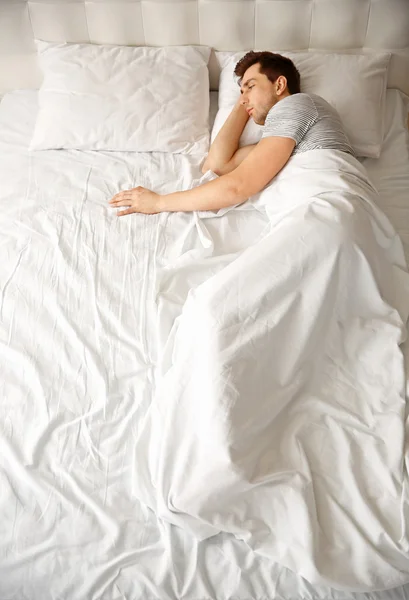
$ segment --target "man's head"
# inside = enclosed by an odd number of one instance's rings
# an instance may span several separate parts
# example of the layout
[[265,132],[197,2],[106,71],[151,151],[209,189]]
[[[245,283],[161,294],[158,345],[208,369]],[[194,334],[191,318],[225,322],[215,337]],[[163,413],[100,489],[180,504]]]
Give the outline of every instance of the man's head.
[[300,74],[292,61],[286,57],[268,51],[258,52],[250,51],[237,63],[234,72],[239,79],[239,83],[241,90],[241,102],[257,124],[263,125],[270,109],[280,100],[292,94],[300,92]]

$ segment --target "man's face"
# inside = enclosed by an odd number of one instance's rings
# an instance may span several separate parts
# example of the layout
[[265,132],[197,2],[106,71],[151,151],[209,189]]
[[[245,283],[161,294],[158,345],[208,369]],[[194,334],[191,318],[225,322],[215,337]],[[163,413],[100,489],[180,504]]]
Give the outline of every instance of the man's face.
[[276,86],[268,79],[266,75],[260,73],[259,70],[260,65],[257,63],[247,69],[242,78],[241,85],[241,102],[255,122],[260,125],[264,125],[269,110],[278,102],[279,98],[276,91]]

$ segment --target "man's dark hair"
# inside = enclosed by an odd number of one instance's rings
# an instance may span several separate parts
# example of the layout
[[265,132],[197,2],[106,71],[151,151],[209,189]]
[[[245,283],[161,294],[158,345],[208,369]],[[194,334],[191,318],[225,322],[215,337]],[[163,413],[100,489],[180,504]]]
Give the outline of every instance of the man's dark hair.
[[235,68],[234,73],[241,80],[247,69],[256,63],[260,63],[259,71],[267,76],[270,81],[274,83],[280,75],[285,76],[287,80],[287,86],[290,94],[300,93],[300,74],[292,61],[288,58],[279,54],[274,53],[267,51],[259,51],[261,52],[250,51],[237,63]]

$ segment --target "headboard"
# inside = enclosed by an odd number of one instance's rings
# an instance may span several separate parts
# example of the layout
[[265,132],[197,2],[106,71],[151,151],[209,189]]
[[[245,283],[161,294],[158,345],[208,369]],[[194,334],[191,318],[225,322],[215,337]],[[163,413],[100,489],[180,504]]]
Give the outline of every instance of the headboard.
[[[367,52],[385,49],[392,52],[388,87],[398,87],[409,96],[409,0],[91,0],[0,0],[0,95],[11,89],[26,88],[38,89],[42,79],[36,60],[34,38],[52,41],[156,46],[198,44],[210,46],[216,50],[233,50],[266,49],[282,51],[306,50],[342,52]],[[210,65],[211,89],[217,89],[219,71],[213,54]]]

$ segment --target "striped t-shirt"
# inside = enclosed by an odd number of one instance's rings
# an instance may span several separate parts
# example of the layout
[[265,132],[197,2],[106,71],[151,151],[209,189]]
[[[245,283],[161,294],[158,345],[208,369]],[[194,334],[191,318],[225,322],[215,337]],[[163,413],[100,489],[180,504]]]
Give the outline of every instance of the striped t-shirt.
[[339,116],[336,110],[320,96],[314,94],[296,93],[282,99],[272,107],[267,115],[263,129],[262,138],[273,136],[289,137],[297,143],[291,155],[315,149],[334,149],[344,151],[354,155],[352,148],[345,133]]

